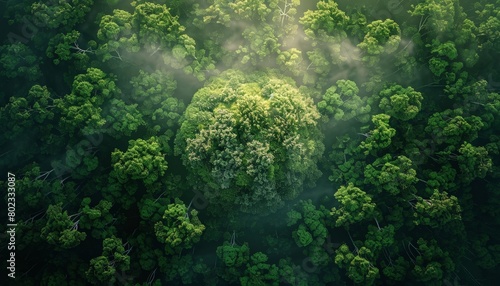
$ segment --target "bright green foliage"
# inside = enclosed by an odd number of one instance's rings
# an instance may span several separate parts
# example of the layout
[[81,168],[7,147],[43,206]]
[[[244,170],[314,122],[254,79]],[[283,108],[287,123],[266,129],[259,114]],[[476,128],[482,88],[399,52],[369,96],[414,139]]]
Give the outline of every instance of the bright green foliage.
[[493,164],[491,159],[486,148],[482,146],[474,146],[467,142],[464,142],[459,149],[459,155],[457,156],[457,160],[459,164],[460,170],[460,178],[466,182],[470,182],[477,178],[484,178],[488,172],[491,172]]
[[428,241],[420,237],[417,242],[418,246],[416,247],[409,243],[409,247],[414,247],[418,254],[415,259],[415,265],[412,271],[417,280],[428,283],[432,281],[442,281],[443,274],[454,270],[455,266],[449,255],[449,253],[441,249],[436,240],[433,239]]
[[86,276],[89,282],[96,285],[101,285],[104,283],[114,283],[116,280],[115,273],[118,271],[125,271],[130,269],[130,258],[126,252],[122,244],[122,240],[113,236],[114,237],[103,239],[103,248],[102,255],[90,260],[90,267],[86,272]]
[[448,109],[444,111],[435,113],[429,117],[425,131],[430,134],[436,143],[441,144],[459,145],[461,142],[466,141],[470,142],[476,139],[478,132],[484,125],[479,117],[474,115],[466,117],[461,109],[456,109],[452,110]]
[[458,1],[456,0],[426,0],[416,5],[412,5],[412,10],[409,11],[410,15],[415,16],[428,17],[425,25],[426,29],[440,36],[447,32],[450,32],[453,27],[455,23],[455,8]]
[[[264,21],[271,11],[263,1],[250,1],[246,0],[228,1],[220,0],[213,3],[213,4],[203,11],[197,12],[203,15],[203,22],[207,23],[214,22],[225,25],[225,26],[229,27],[231,21],[235,18],[243,19],[249,21],[255,20],[258,21]],[[275,5],[277,1],[272,1]]]
[[300,74],[303,62],[303,56],[301,51],[295,48],[294,48],[289,49],[284,51],[281,51],[276,59],[276,63],[281,66],[281,67],[284,71],[291,72],[294,76],[298,76]]
[[178,16],[172,16],[166,5],[162,5],[149,2],[136,5],[132,20],[132,25],[138,28],[137,38],[141,44],[150,45],[156,45],[158,44],[164,48],[177,41],[177,37],[186,29],[178,22]]
[[250,257],[250,261],[247,265],[244,275],[240,278],[240,282],[242,286],[260,286],[271,285],[275,286],[279,285],[279,276],[278,267],[274,264],[270,264],[266,263],[268,259],[267,255],[260,252],[256,252]]
[[323,150],[316,121],[320,117],[311,99],[304,96],[287,80],[264,74],[254,74],[245,77],[241,72],[228,71],[197,92],[185,114],[185,118],[176,139],[176,152],[183,151],[183,161],[196,179],[203,181],[210,190],[203,193],[211,203],[221,204],[230,208],[236,206],[247,212],[270,211],[281,205],[285,199],[294,198],[302,190],[303,181],[317,176],[316,163]]
[[431,71],[434,75],[439,77],[441,75],[444,73],[449,64],[448,62],[442,59],[432,57],[429,61],[429,67]]
[[383,20],[376,20],[367,25],[367,32],[362,42],[358,46],[365,54],[362,58],[368,65],[373,66],[377,64],[379,60],[378,56],[383,53],[390,54],[397,50],[401,41],[401,32],[398,24],[394,21],[390,19]]
[[391,144],[391,140],[396,134],[396,130],[390,126],[389,122],[390,116],[386,114],[378,114],[372,116],[372,120],[374,127],[365,135],[366,139],[360,144],[360,148],[363,150],[366,155],[375,153],[377,150],[382,149],[387,147]]
[[114,10],[112,15],[104,15],[101,19],[97,33],[97,37],[102,43],[98,48],[97,53],[103,56],[103,61],[106,61],[115,58],[121,59],[121,55],[120,51],[135,52],[140,50],[137,35],[133,34],[132,27],[132,16],[129,12],[121,10]]
[[327,76],[331,69],[331,64],[341,64],[349,61],[348,54],[342,50],[344,44],[347,39],[346,29],[350,18],[343,11],[339,9],[338,4],[333,1],[319,1],[316,5],[316,9],[306,11],[299,21],[302,25],[306,36],[306,40],[310,42],[311,48],[306,53],[310,62],[304,75],[303,81],[309,83],[315,83],[317,75],[310,75],[306,72],[310,70],[323,77]]
[[369,120],[369,113],[371,109],[370,105],[363,99],[358,95],[359,89],[356,84],[356,83],[350,80],[338,80],[335,85],[327,89],[327,90],[323,96],[323,100],[318,103],[318,108],[321,113],[333,118],[337,121],[346,121],[354,118],[363,123],[367,123]]
[[417,225],[426,225],[435,228],[440,227],[451,221],[461,219],[461,209],[458,200],[455,196],[448,196],[447,192],[439,192],[438,190],[434,190],[434,192],[429,199],[424,199],[420,197],[417,197],[417,202],[414,206],[414,216],[415,218],[414,223]]
[[120,92],[112,78],[107,77],[105,73],[99,69],[95,68],[88,68],[86,73],[75,76],[72,86],[71,93],[61,98],[54,99],[54,102],[61,116],[59,123],[60,128],[71,134],[78,132],[85,134],[94,134],[99,132],[106,122],[101,113],[102,109],[101,107],[106,99],[112,97]]
[[365,178],[365,183],[371,184],[378,187],[394,196],[401,195],[409,196],[407,195],[414,192],[413,186],[418,180],[416,177],[416,173],[411,160],[404,156],[399,156],[392,160],[391,154],[387,154],[382,157],[377,159],[371,164],[367,165],[364,172]]
[[311,39],[331,37],[341,37],[346,35],[344,30],[348,24],[349,18],[343,11],[339,9],[338,4],[333,1],[320,1],[316,4],[317,10],[309,10],[304,13],[304,17],[300,18],[300,22],[304,27],[306,36]]
[[47,224],[42,228],[40,236],[50,244],[55,245],[59,249],[69,249],[78,246],[86,238],[86,234],[78,231],[78,220],[73,218],[67,214],[67,211],[62,211],[62,203],[54,205],[49,205],[46,215],[47,215]]
[[163,216],[163,219],[154,225],[155,233],[158,241],[165,244],[165,251],[170,254],[179,253],[184,249],[188,249],[193,247],[194,243],[198,242],[205,228],[198,218],[197,213],[198,215],[197,209],[189,210],[182,201],[176,198],[175,203],[168,205]]
[[124,184],[130,180],[140,180],[147,186],[151,186],[163,176],[168,167],[165,157],[161,149],[162,147],[158,141],[157,137],[152,137],[147,140],[140,139],[134,140],[130,140],[128,148],[125,152],[117,149],[111,154],[112,164],[114,171],[114,175],[120,183]]
[[336,191],[334,196],[338,201],[341,206],[332,208],[331,214],[335,221],[335,225],[338,227],[343,226],[348,228],[351,224],[370,219],[374,217],[376,205],[372,202],[372,198],[364,191],[350,183],[346,186],[342,186]]
[[76,0],[72,1],[51,1],[51,3],[37,2],[33,3],[31,7],[31,12],[36,18],[39,24],[51,29],[61,28],[69,30],[73,28],[77,24],[84,20],[85,15],[89,12],[94,2],[93,0]]
[[[458,55],[458,52],[454,43],[449,41],[442,43],[437,39],[432,41],[432,44],[425,45],[432,48],[431,52],[433,56],[429,61],[429,67],[432,73],[437,77],[442,75],[446,77],[448,83],[454,82],[457,76],[456,76],[463,66],[463,63],[459,62],[451,62],[456,59]],[[450,73],[445,71],[450,70]]]
[[406,121],[412,119],[417,115],[421,108],[422,104],[423,97],[421,93],[415,90],[411,87],[404,88],[398,84],[389,86],[381,91],[379,95],[381,99],[379,105],[380,108],[387,114],[397,119]]
[[454,43],[449,41],[444,43],[440,43],[436,40],[437,41],[433,41],[433,43],[431,53],[441,57],[444,58],[448,58],[448,60],[453,60],[457,58],[458,54],[457,50]]
[[15,43],[13,44],[0,46],[0,76],[4,76],[10,78],[22,77],[30,81],[37,81],[42,75],[39,65],[41,60],[29,47],[22,43]]

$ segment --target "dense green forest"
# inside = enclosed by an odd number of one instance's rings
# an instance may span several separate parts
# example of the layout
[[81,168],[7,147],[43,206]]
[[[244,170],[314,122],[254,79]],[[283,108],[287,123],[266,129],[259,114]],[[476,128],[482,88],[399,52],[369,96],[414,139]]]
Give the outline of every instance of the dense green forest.
[[0,181],[2,198],[0,231],[1,285],[360,285],[498,285],[500,248],[500,0],[337,0],[314,1],[298,0],[6,0],[0,2]]

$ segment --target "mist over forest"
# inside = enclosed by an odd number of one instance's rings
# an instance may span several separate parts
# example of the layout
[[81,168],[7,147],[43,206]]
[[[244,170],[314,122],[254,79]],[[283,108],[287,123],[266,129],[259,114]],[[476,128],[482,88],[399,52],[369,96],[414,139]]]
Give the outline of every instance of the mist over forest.
[[253,0],[105,0],[8,0],[0,2],[0,177],[1,193],[0,254],[2,265],[0,285],[251,285],[497,285],[500,257],[500,0],[361,0],[357,1]]

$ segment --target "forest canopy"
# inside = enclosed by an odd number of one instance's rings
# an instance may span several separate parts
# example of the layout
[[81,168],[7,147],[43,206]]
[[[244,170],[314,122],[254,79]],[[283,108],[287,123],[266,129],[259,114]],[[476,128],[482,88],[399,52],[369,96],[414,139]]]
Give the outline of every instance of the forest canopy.
[[0,285],[355,285],[496,285],[500,260],[500,69],[500,0],[395,0],[383,1],[313,0],[136,0],[132,1],[56,0],[9,0],[0,2],[2,21],[0,32],[0,180],[2,191],[0,253],[3,258]]

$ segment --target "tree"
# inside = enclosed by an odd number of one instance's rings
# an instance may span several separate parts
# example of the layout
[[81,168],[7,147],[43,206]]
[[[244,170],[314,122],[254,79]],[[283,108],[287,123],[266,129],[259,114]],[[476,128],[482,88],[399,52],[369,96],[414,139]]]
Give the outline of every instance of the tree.
[[224,267],[218,275],[222,277],[225,281],[230,282],[237,282],[240,278],[246,265],[250,260],[250,250],[247,243],[238,246],[232,238],[230,242],[225,241],[222,246],[218,246],[216,252],[218,258],[222,260]]
[[197,92],[187,110],[176,140],[176,154],[182,153],[183,163],[191,172],[194,182],[203,182],[206,186],[203,193],[210,203],[222,205],[229,208],[237,207],[246,212],[272,211],[281,205],[284,200],[296,197],[306,179],[314,178],[318,175],[316,163],[323,150],[316,120],[320,117],[310,98],[303,95],[287,79],[261,73],[245,76],[240,72],[230,70],[211,81],[208,85]]
[[275,286],[279,285],[279,276],[278,267],[274,264],[270,264],[266,263],[268,259],[267,255],[261,252],[258,252],[253,254],[250,258],[250,262],[247,264],[246,269],[242,277],[240,277],[240,282],[242,286],[259,285],[271,285]]
[[358,95],[359,89],[354,81],[348,80],[338,80],[335,85],[327,89],[320,102],[318,102],[318,108],[321,113],[333,118],[337,121],[346,121],[355,118],[363,123],[367,123],[369,120],[369,114],[371,110],[370,103],[365,99],[363,99]]
[[346,34],[344,30],[347,25],[350,18],[341,10],[339,8],[337,3],[333,1],[319,1],[316,5],[316,10],[309,10],[305,12],[303,17],[300,19],[300,23],[305,27],[305,34],[312,39],[330,36],[342,36]]
[[138,52],[140,49],[137,36],[133,31],[132,22],[132,14],[126,11],[116,9],[113,11],[113,15],[104,15],[101,19],[99,25],[99,29],[97,32],[97,37],[101,42],[96,52],[98,55],[102,55],[102,61],[107,61],[113,58],[122,59],[121,53],[124,51],[131,52]]
[[427,225],[436,228],[441,227],[451,221],[461,219],[461,209],[458,200],[455,196],[448,196],[448,192],[439,192],[438,190],[434,190],[434,192],[429,199],[424,199],[420,197],[417,197],[417,202],[414,206],[414,223],[417,225]]
[[347,38],[346,32],[350,18],[344,11],[340,10],[337,3],[333,1],[318,1],[315,10],[309,10],[304,13],[304,16],[299,19],[300,24],[303,26],[306,39],[310,44],[309,51],[306,52],[310,63],[306,70],[303,81],[309,83],[315,83],[317,75],[310,75],[306,72],[311,69],[315,73],[325,78],[331,70],[331,64],[338,65],[349,61],[349,55],[342,50],[342,46]]
[[114,236],[103,239],[103,248],[102,255],[91,259],[89,269],[85,272],[88,282],[98,285],[102,285],[104,283],[114,283],[116,279],[115,275],[117,271],[126,271],[130,269],[130,258],[122,244],[122,240]]
[[42,73],[39,64],[42,60],[26,45],[20,42],[7,45],[0,46],[0,64],[1,68],[0,75],[9,78],[23,77],[30,81],[36,82],[42,75]]
[[8,126],[2,128],[6,137],[14,138],[16,136],[29,131],[36,125],[40,125],[40,135],[41,139],[49,140],[53,125],[50,121],[55,118],[54,99],[51,93],[46,86],[34,85],[29,90],[27,96],[19,97],[10,97],[9,102],[4,106],[0,108],[2,114],[1,118],[13,122]]
[[415,90],[411,87],[404,88],[398,84],[389,86],[381,91],[379,95],[381,99],[379,105],[380,108],[387,114],[397,119],[405,121],[412,119],[416,116],[422,107],[422,103],[423,97],[421,93]]
[[165,173],[168,167],[165,157],[161,150],[161,146],[156,137],[152,137],[147,140],[140,139],[134,140],[130,140],[128,148],[125,152],[117,149],[111,154],[112,165],[114,170],[113,175],[122,185],[130,180],[140,180],[149,188],[153,188],[156,182],[158,182]]
[[414,185],[418,180],[416,176],[417,172],[413,168],[413,164],[411,160],[404,156],[399,156],[392,160],[391,154],[387,154],[382,157],[376,159],[373,163],[366,166],[364,173],[365,179],[365,183],[374,185],[374,186],[378,187],[394,196],[399,196],[406,197],[414,192]]
[[394,21],[390,19],[383,20],[376,20],[367,25],[367,32],[362,42],[357,45],[365,54],[362,58],[368,65],[373,66],[377,64],[379,60],[379,56],[384,53],[386,54],[390,54],[397,50],[401,41],[401,32],[398,24]]
[[79,221],[79,225],[82,229],[86,229],[91,231],[92,237],[99,239],[103,239],[109,237],[116,234],[116,227],[110,225],[114,220],[113,214],[110,213],[110,209],[112,208],[112,203],[105,200],[101,200],[95,207],[90,207],[91,199],[87,197],[82,200],[80,209],[81,215]]
[[460,172],[460,178],[466,182],[471,182],[477,178],[485,178],[486,174],[492,170],[493,163],[491,158],[488,156],[488,152],[485,147],[481,146],[474,146],[468,142],[464,142],[459,149],[459,154],[457,160],[459,164]]
[[113,137],[118,138],[125,136],[129,136],[139,128],[140,126],[145,125],[142,114],[137,110],[137,104],[127,105],[124,101],[117,99],[110,99],[110,105],[109,110],[105,110],[106,115],[105,119],[111,126],[108,131]]
[[40,21],[41,25],[51,29],[61,28],[66,30],[70,30],[77,24],[83,21],[86,14],[90,11],[94,1],[92,0],[76,0],[69,2],[63,2],[59,1],[50,3],[34,2],[31,7],[31,13]]
[[106,122],[102,114],[102,106],[105,101],[115,95],[121,92],[116,86],[114,79],[106,75],[102,70],[95,68],[88,68],[86,73],[75,76],[72,86],[71,93],[61,98],[54,99],[54,102],[57,107],[58,111],[61,115],[59,123],[60,128],[72,136],[78,132],[88,135],[99,133]]
[[346,269],[347,275],[351,280],[357,284],[369,285],[373,285],[377,277],[379,277],[379,269],[372,264],[366,257],[372,256],[370,250],[365,247],[358,248],[355,255],[350,251],[348,246],[346,244],[342,244],[335,252],[335,263],[341,267]]
[[386,114],[378,114],[372,116],[372,121],[374,128],[367,133],[363,135],[367,138],[361,142],[360,147],[364,151],[365,155],[371,154],[375,154],[377,150],[382,149],[387,147],[392,143],[391,138],[395,136],[396,130],[390,126],[389,122],[390,116]]
[[384,249],[393,246],[395,242],[395,227],[391,224],[386,225],[388,226],[380,227],[378,224],[377,227],[370,225],[368,227],[368,231],[365,236],[365,240],[363,245],[371,251],[371,256],[367,258],[374,260],[376,260]]
[[428,18],[425,25],[426,29],[430,31],[434,34],[439,36],[443,36],[446,32],[450,32],[456,23],[455,22],[455,17],[456,13],[455,9],[458,5],[458,1],[454,0],[447,0],[443,1],[433,0],[426,0],[416,5],[412,5],[412,10],[409,11],[410,15],[415,16],[419,16]]
[[[178,37],[183,33],[185,29],[178,21],[178,17],[171,14],[167,6],[149,2],[137,4],[132,17],[132,26],[138,30],[137,37],[140,44],[147,45],[154,45],[158,44],[162,47],[167,47],[176,42]],[[191,51],[192,54],[195,51]]]
[[497,50],[500,45],[500,34],[498,33],[498,29],[500,26],[500,20],[498,16],[498,6],[492,3],[484,2],[486,3],[476,3],[476,13],[479,19],[478,34],[480,45],[480,50],[490,50],[492,51]]
[[433,239],[429,241],[422,238],[417,239],[417,247],[413,246],[417,254],[414,261],[415,265],[412,271],[412,273],[418,281],[429,283],[433,281],[442,281],[443,277],[448,273],[455,270],[455,265],[451,258],[449,253],[441,249],[436,240]]
[[463,117],[464,113],[462,109],[456,109],[452,110],[448,109],[441,112],[437,112],[431,115],[428,120],[427,126],[425,127],[425,131],[431,135],[433,140],[438,144],[457,145],[464,141],[470,142],[477,138],[478,132],[484,125],[479,117],[474,115]]
[[79,40],[81,33],[75,30],[73,30],[65,34],[61,33],[54,36],[49,42],[48,46],[46,50],[46,56],[49,58],[53,58],[53,63],[58,66],[62,61],[69,62],[75,61],[75,66],[80,70],[85,70],[88,66],[90,58],[89,55],[94,53],[95,41],[90,41],[85,49],[79,46]]
[[298,211],[293,210],[287,213],[288,219],[287,226],[297,225],[295,230],[292,232],[292,236],[297,246],[304,248],[303,253],[309,258],[311,263],[315,266],[326,266],[329,260],[328,254],[323,249],[328,233],[326,226],[326,219],[329,215],[328,210],[322,206],[316,208],[310,199],[306,201],[301,201]]
[[186,207],[182,201],[176,198],[174,203],[168,205],[163,215],[163,219],[155,224],[154,229],[158,241],[165,244],[165,249],[166,253],[171,254],[179,253],[184,249],[188,249],[192,247],[194,243],[198,242],[205,228],[198,218],[196,209],[190,210],[190,206]]
[[173,128],[177,126],[178,121],[185,108],[184,103],[173,96],[177,87],[177,83],[171,74],[157,70],[151,73],[140,70],[138,75],[132,78],[130,82],[133,87],[128,99],[132,104],[137,104],[137,108],[144,117],[148,129],[155,134],[163,132],[168,132],[173,133]]
[[331,213],[335,221],[335,225],[338,227],[343,226],[347,228],[352,224],[373,218],[376,211],[376,204],[372,202],[372,198],[365,192],[351,183],[346,186],[342,186],[335,192],[334,196],[340,204],[339,208],[333,207]]
[[62,211],[62,202],[55,205],[49,205],[47,212],[47,224],[42,228],[40,236],[50,244],[55,245],[57,249],[67,249],[75,247],[81,243],[86,237],[86,233],[78,231],[78,222],[77,218],[81,214],[77,214],[69,216],[66,211]]

